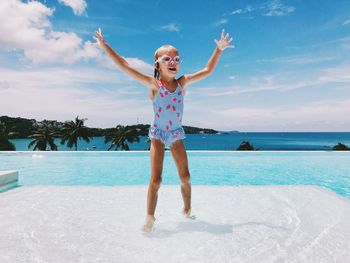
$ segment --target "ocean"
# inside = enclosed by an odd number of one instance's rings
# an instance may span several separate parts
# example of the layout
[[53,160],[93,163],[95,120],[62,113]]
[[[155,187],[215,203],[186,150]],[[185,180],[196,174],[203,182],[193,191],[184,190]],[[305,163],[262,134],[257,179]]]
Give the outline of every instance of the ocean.
[[[242,141],[247,140],[257,149],[267,151],[280,151],[284,150],[291,151],[295,151],[332,150],[333,146],[340,142],[350,147],[350,132],[237,132],[233,133],[209,134],[187,134],[187,138],[183,141],[187,150],[236,150]],[[108,150],[110,144],[104,144],[104,137],[95,137],[88,143],[82,141],[78,141],[78,150],[103,151]],[[150,144],[146,142],[147,136],[140,136],[140,143],[129,143],[130,150],[147,150]],[[23,151],[28,151],[28,146],[31,140],[29,139],[15,139],[11,141],[16,145],[16,150]],[[60,139],[55,140],[59,151],[69,151],[75,149],[70,149],[65,146],[60,144]]]

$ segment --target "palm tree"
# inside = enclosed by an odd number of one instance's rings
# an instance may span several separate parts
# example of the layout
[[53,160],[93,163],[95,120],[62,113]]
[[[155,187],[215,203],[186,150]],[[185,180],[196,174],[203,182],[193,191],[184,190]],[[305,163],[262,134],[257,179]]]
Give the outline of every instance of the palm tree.
[[63,124],[61,132],[61,144],[64,144],[66,141],[68,147],[71,148],[75,145],[75,151],[77,151],[77,143],[80,138],[89,143],[91,137],[89,133],[88,128],[84,125],[84,121],[88,119],[79,119],[79,116],[77,116],[74,121],[67,121]]
[[338,151],[349,151],[350,149],[349,147],[344,144],[343,144],[339,142],[338,143],[338,144],[333,147],[333,150]]
[[243,141],[236,150],[238,151],[249,150],[247,151],[252,151],[256,150],[256,151],[260,149],[261,148],[256,148],[256,149],[252,146],[254,145],[251,145],[249,141]]
[[6,128],[4,123],[0,122],[0,150],[3,151],[12,151],[16,150],[15,145],[9,141],[7,131],[6,133]]
[[110,133],[105,136],[105,143],[112,141],[112,143],[108,150],[113,149],[111,148],[115,147],[117,151],[120,146],[122,150],[129,150],[129,147],[127,142],[131,143],[136,142],[134,141],[139,142],[139,134],[140,129],[132,129],[131,127],[127,126],[118,125],[115,132],[114,133]]
[[54,142],[55,137],[59,137],[59,133],[51,129],[51,126],[45,124],[40,128],[33,134],[27,137],[33,139],[28,146],[28,149],[34,145],[35,145],[33,149],[34,151],[36,150],[45,151],[47,150],[47,146],[49,146],[51,150],[56,151],[57,151],[57,146]]

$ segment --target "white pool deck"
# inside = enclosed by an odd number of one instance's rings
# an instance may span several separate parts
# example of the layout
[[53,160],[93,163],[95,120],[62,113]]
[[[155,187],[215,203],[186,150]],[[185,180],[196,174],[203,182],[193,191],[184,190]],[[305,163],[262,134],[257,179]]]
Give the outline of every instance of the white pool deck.
[[350,262],[350,201],[324,188],[313,186],[193,186],[192,193],[193,211],[197,218],[193,220],[183,218],[180,213],[182,202],[179,186],[169,186],[163,185],[160,189],[156,214],[156,227],[154,232],[146,236],[140,230],[144,221],[146,205],[147,186],[105,186],[23,186],[0,193],[0,262],[167,262]]

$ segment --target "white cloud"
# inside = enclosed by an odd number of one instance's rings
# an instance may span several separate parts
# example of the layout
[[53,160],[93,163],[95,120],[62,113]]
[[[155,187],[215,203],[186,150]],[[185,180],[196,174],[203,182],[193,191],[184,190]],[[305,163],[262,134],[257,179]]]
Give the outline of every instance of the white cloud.
[[[340,39],[335,39],[332,43],[339,44],[340,47],[346,49],[350,49],[350,36],[346,36],[348,37],[338,38]],[[329,43],[331,44],[331,42]]]
[[231,12],[231,15],[243,14],[252,12],[258,8],[251,6],[253,5],[247,5],[246,7],[242,9],[238,9]]
[[297,46],[293,46],[290,48],[297,49],[303,49],[307,48],[311,50],[314,50],[322,48],[328,51],[331,50],[340,51],[340,56],[338,57],[342,58],[346,57],[347,53],[342,53],[339,47],[345,49],[349,49],[350,47],[350,36],[346,36],[344,37],[338,38],[319,42],[308,45]]
[[226,97],[228,100],[230,95],[251,94],[273,91],[279,92],[283,92],[300,89],[306,89],[309,87],[323,87],[328,84],[330,89],[334,83],[338,83],[346,85],[350,84],[350,65],[344,64],[346,65],[339,65],[336,67],[331,67],[311,73],[310,71],[304,78],[302,74],[297,79],[298,71],[291,74],[286,72],[281,74],[270,75],[252,79],[243,84],[239,84],[227,86],[222,86],[219,90],[216,86],[212,87],[202,87],[201,90],[206,96],[215,97]]
[[277,63],[281,63],[297,65],[301,65],[317,63],[322,62],[335,60],[337,59],[336,57],[326,56],[314,56],[306,54],[307,55],[300,55],[292,56],[280,57],[268,59],[260,59],[256,61],[259,63],[267,63],[265,62],[272,63],[270,62]]
[[[138,118],[141,123],[150,123],[152,116],[152,107],[147,88],[139,85],[126,75],[118,70],[111,70],[99,68],[76,68],[65,66],[65,68],[27,69],[0,69],[0,115],[21,116],[40,120],[44,118],[49,119],[65,120],[72,119],[77,115],[88,118],[87,125],[97,127],[112,127],[118,123],[125,124],[134,124]],[[283,91],[297,89],[307,90],[310,85],[320,86],[328,83],[331,90],[334,83],[350,83],[350,65],[345,65],[340,67],[329,68],[312,77],[308,74],[305,79],[296,79],[286,76],[270,75],[260,78],[256,78],[246,85],[236,85],[228,87],[220,86],[219,90],[217,86],[210,88],[190,89],[185,98],[184,124],[195,126],[212,128],[221,130],[264,131],[342,131],[350,129],[350,119],[343,117],[348,115],[350,99],[346,98],[332,100],[328,98],[321,101],[313,101],[297,106],[290,102],[285,105],[277,105],[271,102],[278,98],[277,92],[265,93],[270,91]],[[259,96],[262,90],[269,99],[258,105],[250,100]],[[138,59],[134,59],[135,63],[144,64]],[[308,96],[303,91],[300,96]],[[248,98],[249,104],[244,105]],[[130,64],[133,60],[128,59]]]
[[236,79],[236,76],[233,75],[228,77],[230,78],[228,79],[232,80]]
[[0,107],[0,115],[18,116],[30,118],[35,118],[39,120],[46,119],[56,119],[61,121],[72,119],[77,115],[88,118],[87,125],[98,127],[112,127],[118,123],[131,124],[136,123],[136,119],[139,118],[140,122],[147,123],[151,122],[152,112],[152,105],[147,88],[139,85],[122,73],[117,71],[112,71],[104,69],[82,68],[72,68],[66,67],[64,68],[30,69],[22,70],[0,69],[0,96],[1,100]]
[[49,8],[38,1],[31,1],[24,3],[18,0],[1,0],[0,17],[0,32],[4,37],[0,38],[0,47],[8,51],[19,51],[23,52],[24,58],[35,63],[63,63],[70,64],[78,61],[82,59],[91,59],[100,56],[100,52],[97,47],[93,45],[90,41],[84,41],[73,32],[61,32],[53,31],[49,18],[54,13],[54,9]]
[[253,12],[258,11],[262,12],[261,15],[266,16],[284,16],[295,11],[295,7],[291,6],[288,6],[284,4],[279,0],[271,0],[258,5],[248,5],[244,8],[233,10],[230,15],[236,15],[249,14]]
[[291,6],[284,5],[280,0],[272,0],[272,1],[264,3],[261,7],[261,8],[264,12],[263,16],[282,16],[286,15],[295,11],[295,7]]
[[239,14],[243,13],[243,9],[236,9],[238,10],[233,10],[231,13],[231,15]]
[[347,37],[341,38],[334,40],[334,43],[339,44],[340,47],[344,49],[350,49],[350,38],[349,36]]
[[[124,57],[124,58],[129,64],[129,65],[138,70],[146,74],[153,75],[154,73],[154,66],[138,58],[134,58]],[[103,54],[102,56],[97,59],[97,64],[100,66],[110,69],[119,69],[117,65],[115,63],[107,54]]]
[[163,30],[173,32],[178,32],[180,31],[180,27],[175,23],[169,23],[169,24],[162,26],[159,27],[160,30]]
[[63,4],[69,7],[71,7],[75,15],[82,15],[84,12],[87,6],[85,0],[59,0],[59,3]]
[[[224,98],[215,98],[215,106],[207,108],[208,102],[187,102],[186,109],[184,116],[184,124],[200,127],[212,128],[218,130],[260,131],[287,131],[291,132],[306,131],[348,131],[350,128],[350,119],[346,117],[349,112],[350,98],[338,99],[326,99],[304,103],[301,105],[294,105],[290,104],[285,107],[278,106],[273,103],[273,99],[267,101],[266,105],[256,105],[250,101],[249,97],[244,98],[235,96],[237,98],[230,103],[227,103],[228,100]],[[203,113],[205,111],[205,118],[199,118]],[[243,103],[237,103],[237,100],[243,100]]]
[[343,25],[346,25],[350,24],[350,20],[347,20],[343,22]]
[[219,26],[225,24],[229,23],[228,22],[228,19],[222,18],[224,19],[221,19],[215,22],[214,23],[215,26]]
[[130,65],[135,68],[146,73],[153,75],[154,71],[154,66],[145,62],[144,61],[137,58],[125,58]]
[[[243,84],[224,86],[201,87],[200,90],[194,89],[189,97],[196,99],[187,102],[184,120],[189,124],[201,127],[208,127],[219,130],[262,131],[346,131],[350,129],[350,119],[345,117],[349,114],[350,97],[346,95],[350,82],[350,65],[345,65],[301,75],[295,72],[291,74],[278,74],[252,78]],[[342,90],[345,96],[335,95],[332,99],[329,95],[333,89],[335,93]],[[198,118],[204,111],[206,118]],[[320,96],[324,91],[327,96]],[[209,109],[207,105],[213,105]]]
[[350,119],[343,117],[348,115],[349,111],[350,99],[345,99],[341,101],[337,100],[335,101],[329,100],[314,102],[301,106],[293,107],[289,109],[283,109],[268,107],[233,107],[222,110],[214,110],[210,113],[206,114],[209,127],[213,127],[217,126],[219,120],[226,120],[219,123],[223,125],[219,128],[230,130],[235,129],[243,131],[347,131],[350,126]]
[[322,71],[323,74],[319,77],[319,80],[323,82],[330,82],[345,83],[349,83],[350,85],[350,65],[340,65],[338,66],[333,68],[329,68]]

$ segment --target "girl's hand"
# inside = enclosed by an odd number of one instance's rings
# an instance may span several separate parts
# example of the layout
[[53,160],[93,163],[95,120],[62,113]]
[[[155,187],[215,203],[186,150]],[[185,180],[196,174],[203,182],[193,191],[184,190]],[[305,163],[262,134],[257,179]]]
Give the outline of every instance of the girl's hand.
[[102,34],[101,28],[99,28],[98,31],[95,31],[96,36],[92,37],[96,40],[96,43],[94,43],[100,47],[100,48],[104,48],[106,43],[105,42],[103,37]]
[[229,45],[229,43],[233,40],[232,36],[229,40],[229,34],[227,33],[225,37],[224,34],[224,29],[222,30],[221,39],[219,41],[215,39],[214,40],[217,45],[218,48],[222,51],[226,48],[234,48],[234,46],[233,45]]

